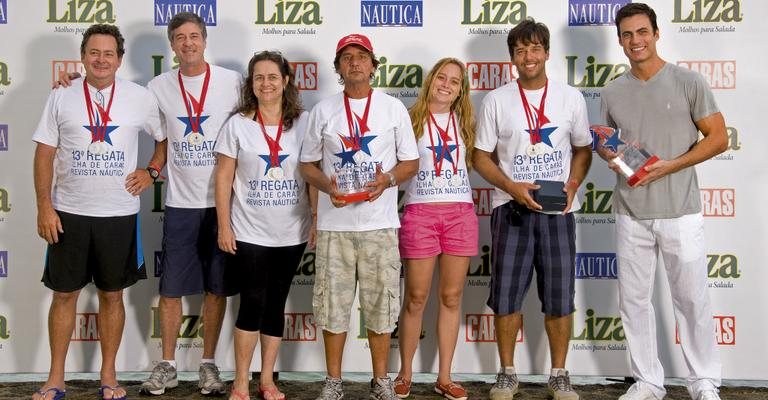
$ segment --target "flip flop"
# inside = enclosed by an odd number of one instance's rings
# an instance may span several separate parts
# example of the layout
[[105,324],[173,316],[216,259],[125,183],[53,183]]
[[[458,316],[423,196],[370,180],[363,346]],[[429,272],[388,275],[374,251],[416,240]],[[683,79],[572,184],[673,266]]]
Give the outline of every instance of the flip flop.
[[54,394],[51,400],[61,400],[65,398],[66,392],[65,390],[62,390],[56,387],[50,387],[52,388],[43,389],[43,388],[39,389],[36,393],[40,395],[42,399],[45,399],[48,394],[48,393],[53,392]]
[[276,385],[270,385],[265,388],[260,386],[259,389],[259,394],[262,399],[267,399],[267,394],[274,400],[285,400],[286,398],[284,393],[280,392]]
[[232,390],[231,388],[231,395],[236,397],[237,399],[242,400],[250,400],[250,397],[248,393],[246,392],[241,392],[233,388]]
[[106,400],[126,400],[127,398],[127,393],[123,396],[119,397],[115,397],[115,391],[122,387],[119,385],[114,386],[114,387],[107,385],[102,385],[99,389],[98,394],[100,399],[104,400],[104,392],[106,389],[111,390],[112,394],[112,397]]

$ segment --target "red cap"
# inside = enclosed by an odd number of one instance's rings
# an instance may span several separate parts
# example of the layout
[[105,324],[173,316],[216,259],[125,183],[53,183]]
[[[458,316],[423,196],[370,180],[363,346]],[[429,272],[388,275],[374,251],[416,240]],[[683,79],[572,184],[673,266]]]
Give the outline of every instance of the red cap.
[[358,45],[364,48],[369,52],[373,53],[373,48],[371,43],[369,39],[365,36],[361,34],[350,34],[340,39],[337,45],[336,52],[337,54],[343,50],[346,46],[353,45]]

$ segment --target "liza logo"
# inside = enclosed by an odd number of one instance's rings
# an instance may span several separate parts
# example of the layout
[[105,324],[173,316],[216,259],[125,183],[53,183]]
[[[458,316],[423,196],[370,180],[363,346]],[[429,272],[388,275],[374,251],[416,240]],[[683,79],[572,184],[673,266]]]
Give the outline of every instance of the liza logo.
[[77,313],[75,317],[75,326],[70,341],[99,341],[98,324],[98,313]]
[[295,341],[300,342],[317,340],[317,329],[313,314],[311,313],[284,313],[284,320],[285,318],[283,341]]
[[[197,315],[183,315],[180,329],[177,338],[189,339],[202,338],[203,336],[203,322],[201,316]],[[160,318],[159,307],[152,307],[152,316],[151,339],[162,339],[162,334],[160,326]]]
[[114,23],[116,19],[114,14],[112,0],[49,0],[48,4],[49,10],[47,22],[52,23]]
[[274,12],[268,17],[266,4],[267,0],[256,0],[256,19],[254,23],[257,25],[318,25],[322,24],[322,18],[320,14],[320,5],[317,1],[305,0],[277,0],[274,4]]
[[740,8],[741,4],[741,0],[674,0],[674,14],[673,23],[704,23],[727,22],[740,22],[743,18]]
[[[492,314],[465,314],[465,342],[496,342],[495,316]],[[521,322],[521,327],[516,336],[516,343],[523,343],[523,326]]]
[[574,324],[572,330],[572,335],[571,340],[598,341],[625,341],[625,335],[622,322],[620,317],[610,316],[596,316],[594,309],[587,309],[585,315],[583,326],[578,329],[576,320],[574,317]]
[[485,91],[495,89],[508,83],[516,78],[515,67],[509,62],[468,62],[466,66],[470,90],[481,90]]
[[596,57],[591,55],[586,57],[586,63],[583,67],[577,63],[579,56],[566,56],[567,66],[567,83],[571,86],[579,88],[596,88],[603,87],[612,80],[630,70],[630,65],[621,63],[620,64],[598,63]]
[[[463,14],[461,22],[462,25],[516,25],[527,17],[527,6],[525,1],[517,0],[482,0],[481,2],[470,0],[463,0]],[[480,8],[479,12],[474,10],[479,2]]]

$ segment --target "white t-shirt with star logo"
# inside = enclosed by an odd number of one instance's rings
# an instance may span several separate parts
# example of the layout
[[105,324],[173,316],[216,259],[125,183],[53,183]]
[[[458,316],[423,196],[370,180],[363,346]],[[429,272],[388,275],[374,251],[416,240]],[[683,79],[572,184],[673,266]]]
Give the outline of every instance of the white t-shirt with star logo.
[[[384,173],[390,170],[400,161],[419,159],[415,138],[405,106],[399,100],[375,89],[372,94],[367,124],[368,131],[358,123],[354,125],[362,131],[359,151],[349,146],[350,134],[345,109],[343,92],[320,101],[310,112],[307,131],[301,154],[301,162],[314,162],[320,160],[323,172],[329,176],[341,168],[356,165],[374,172],[379,165]],[[373,202],[364,201],[337,208],[332,205],[329,195],[321,192],[318,201],[318,229],[329,231],[366,231],[389,228],[399,228],[398,206],[398,191],[394,188],[388,188]],[[368,98],[361,99],[350,99],[350,107],[355,117],[362,118]]]
[[[423,133],[417,142],[420,156],[419,169],[416,175],[405,183],[405,204],[441,202],[460,202],[473,203],[466,163],[466,148],[460,130],[460,125],[456,125],[456,131],[453,130],[454,124],[460,124],[459,117],[454,114],[454,117],[447,135],[451,140],[444,144],[438,131],[432,123],[431,127],[432,139],[430,141],[430,127],[425,123]],[[435,121],[442,130],[448,127],[450,113],[434,114]],[[433,184],[436,175],[435,160],[435,155],[441,163],[441,171],[440,176],[445,179],[443,188]],[[460,178],[458,182],[454,179],[454,163],[456,167],[456,175]]]
[[[210,64],[211,74],[207,93],[201,115],[200,134],[204,135],[199,143],[190,142],[189,137],[193,130],[178,82],[178,70],[171,70],[156,77],[149,82],[148,89],[155,96],[160,107],[164,133],[168,140],[167,161],[168,184],[165,204],[172,207],[185,208],[206,208],[215,206],[213,172],[215,164],[214,146],[221,127],[234,109],[239,99],[242,77],[239,73]],[[199,102],[205,73],[192,77],[181,76],[188,97],[191,93],[190,109],[195,117],[193,103]]]
[[[527,150],[531,144],[528,124],[516,80],[492,91],[483,99],[478,117],[477,134],[475,147],[486,152],[497,150],[500,168],[509,178],[516,182],[534,182],[536,179],[567,182],[569,178],[572,155],[572,147],[580,147],[590,145],[592,141],[587,114],[586,104],[579,90],[562,83],[549,80],[545,103],[545,115],[549,121],[541,127],[542,151],[534,155],[529,155]],[[525,91],[531,114],[535,119],[544,89]],[[492,202],[494,208],[504,204],[513,199],[509,194],[496,187]],[[574,198],[571,210],[581,209],[578,196]]]
[[118,78],[115,82],[114,97],[109,113],[109,120],[104,138],[105,153],[95,153],[88,150],[93,140],[91,124],[97,125],[98,112],[97,99],[103,97],[103,108],[107,110],[110,100],[111,86],[99,91],[88,85],[92,103],[92,117],[89,121],[82,79],[74,80],[70,87],[53,90],[49,96],[39,123],[32,137],[33,141],[57,148],[54,160],[54,182],[51,195],[54,209],[78,215],[100,217],[122,216],[136,214],[140,206],[139,197],[131,195],[125,188],[126,176],[137,169],[139,131],[149,132],[155,140],[162,140],[158,109],[153,97],[146,89],[132,82]]
[[[216,152],[237,160],[231,205],[231,223],[237,240],[262,246],[278,247],[295,245],[306,242],[311,224],[311,216],[306,185],[298,170],[299,155],[309,113],[303,112],[290,129],[283,131],[279,142],[279,165],[283,173],[281,179],[274,179],[267,174],[270,163],[270,151],[259,124],[252,119],[239,114],[234,115],[223,125],[215,148]],[[275,139],[277,134],[278,126],[266,126],[268,137]]]

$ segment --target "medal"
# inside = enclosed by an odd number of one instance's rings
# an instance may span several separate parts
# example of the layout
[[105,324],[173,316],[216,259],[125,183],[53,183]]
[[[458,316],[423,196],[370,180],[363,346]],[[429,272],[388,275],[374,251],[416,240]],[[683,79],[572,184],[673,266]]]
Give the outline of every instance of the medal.
[[271,180],[280,180],[284,178],[284,170],[280,167],[273,167],[268,170],[267,174]]
[[97,104],[98,120],[94,126],[93,115],[93,107],[89,89],[87,84],[87,80],[83,79],[83,87],[87,112],[89,120],[91,135],[91,142],[88,147],[88,151],[94,154],[105,154],[108,150],[107,144],[103,142],[107,139],[107,124],[111,120],[109,116],[115,93],[116,82],[113,81],[111,91],[110,98],[106,110],[99,104]]
[[197,132],[191,132],[191,133],[187,135],[187,139],[188,143],[195,146],[199,146],[203,141],[203,135]]
[[[189,93],[185,89],[182,77],[181,70],[178,71],[178,81],[182,96],[189,120],[191,131],[187,136],[187,141],[191,144],[196,146],[201,144],[203,141],[203,132],[201,126],[201,116],[204,106],[210,80],[210,66],[206,63],[206,73],[204,79],[199,102]],[[193,106],[189,106],[191,102]]]
[[535,157],[536,155],[536,146],[533,144],[529,144],[526,148],[526,154],[531,157]]
[[520,96],[525,114],[528,127],[528,131],[530,138],[530,144],[526,149],[526,154],[531,157],[547,153],[547,145],[542,142],[541,133],[541,128],[546,124],[550,122],[544,114],[545,104],[548,88],[548,80],[545,84],[543,93],[540,102],[539,109],[534,109],[536,112],[535,118],[531,111],[527,98],[519,80],[517,81]]
[[448,182],[447,181],[444,177],[440,176],[436,176],[433,180],[433,187],[437,189],[441,189],[445,187],[446,186]]
[[352,158],[357,165],[365,160],[365,155],[361,154],[362,140],[366,132],[363,127],[367,128],[367,122],[370,106],[372,94],[372,89],[370,89],[367,97],[366,104],[362,119],[356,116],[359,122],[358,127],[360,129],[355,129],[355,125],[353,121],[351,108],[348,95],[344,91],[344,99],[345,111],[348,124],[349,136],[349,143],[347,146],[351,145],[352,149],[356,151]]
[[463,181],[463,180],[458,174],[454,174],[450,179],[449,184],[450,182],[450,186],[454,187],[458,187],[462,185]]
[[547,153],[548,151],[548,146],[542,142],[540,142],[535,145],[534,146],[536,155],[542,155]]

